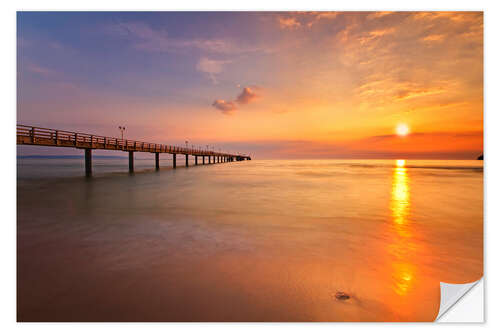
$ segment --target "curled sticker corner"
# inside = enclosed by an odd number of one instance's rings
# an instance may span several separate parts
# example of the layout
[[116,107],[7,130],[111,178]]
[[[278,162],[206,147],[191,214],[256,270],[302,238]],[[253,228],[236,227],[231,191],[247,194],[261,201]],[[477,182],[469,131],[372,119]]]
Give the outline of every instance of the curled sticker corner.
[[437,321],[442,316],[466,294],[479,282],[482,278],[478,280],[470,283],[460,284],[455,284],[440,282],[440,305],[439,312],[435,320]]

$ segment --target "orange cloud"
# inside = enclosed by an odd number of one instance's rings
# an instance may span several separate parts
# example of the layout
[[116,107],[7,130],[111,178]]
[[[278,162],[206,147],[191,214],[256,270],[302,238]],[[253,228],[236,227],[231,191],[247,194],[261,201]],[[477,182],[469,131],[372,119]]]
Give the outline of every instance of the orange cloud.
[[[412,133],[404,137],[393,135],[386,135],[369,137],[348,144],[351,149],[358,150],[371,150],[375,152],[396,153],[406,154],[409,156],[416,153],[446,152],[448,155],[453,153],[468,152],[468,151],[481,153],[483,148],[483,135],[482,131],[476,131],[472,132],[441,132],[419,133]],[[477,157],[474,155],[469,158]]]
[[278,21],[281,28],[284,29],[292,29],[292,30],[300,27],[301,25],[301,23],[294,17],[278,17]]
[[421,38],[422,41],[427,42],[438,42],[443,40],[444,36],[443,34],[434,34]]
[[256,88],[252,89],[249,87],[245,87],[238,97],[236,98],[236,102],[240,104],[247,104],[249,103],[258,97],[259,96],[255,93],[254,89]]
[[248,104],[254,101],[258,96],[255,91],[261,88],[256,86],[252,86],[250,87],[244,87],[242,91],[236,98],[234,101],[227,101],[220,99],[216,100],[212,105],[213,106],[225,114],[232,114],[233,111],[237,110],[237,104],[244,105]]
[[233,114],[231,113],[237,109],[237,108],[235,103],[231,101],[227,101],[220,99],[216,100],[211,104],[215,107],[215,108],[221,111],[225,114]]
[[395,32],[395,28],[393,27],[389,28],[370,31],[369,34],[370,36],[377,37],[383,36],[388,34],[392,34]]
[[297,12],[285,17],[281,16],[277,17],[280,28],[285,29],[294,30],[299,28],[304,27],[310,28],[317,23],[322,20],[332,20],[342,13],[338,12],[321,11],[317,12]]

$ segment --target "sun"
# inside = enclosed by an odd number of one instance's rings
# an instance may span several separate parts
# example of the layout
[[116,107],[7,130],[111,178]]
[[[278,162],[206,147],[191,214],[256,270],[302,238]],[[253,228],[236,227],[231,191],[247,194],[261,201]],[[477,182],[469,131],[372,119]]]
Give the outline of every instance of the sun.
[[410,133],[408,132],[410,131],[408,126],[406,124],[402,123],[396,126],[396,134],[400,136],[405,136]]

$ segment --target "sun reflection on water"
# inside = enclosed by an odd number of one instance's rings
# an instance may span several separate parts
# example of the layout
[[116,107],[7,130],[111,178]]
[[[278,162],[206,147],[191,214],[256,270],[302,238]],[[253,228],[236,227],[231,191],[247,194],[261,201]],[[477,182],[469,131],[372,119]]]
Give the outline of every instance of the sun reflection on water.
[[393,176],[391,202],[391,210],[393,222],[393,227],[396,232],[393,243],[389,246],[391,254],[395,257],[392,265],[393,269],[394,291],[399,295],[406,295],[411,288],[414,282],[415,268],[409,260],[409,257],[414,250],[413,242],[411,241],[412,233],[408,223],[408,219],[410,211],[410,188],[407,170],[405,166],[405,160],[397,160],[396,165],[393,171]]
[[[408,215],[409,211],[410,197],[408,180],[407,171],[405,167],[401,167],[397,166],[399,167],[394,168],[393,178],[392,193],[392,202],[391,206],[392,214],[395,223],[399,225],[404,225],[407,220]],[[405,229],[403,228],[399,228],[400,230]],[[398,166],[401,163],[397,163]]]

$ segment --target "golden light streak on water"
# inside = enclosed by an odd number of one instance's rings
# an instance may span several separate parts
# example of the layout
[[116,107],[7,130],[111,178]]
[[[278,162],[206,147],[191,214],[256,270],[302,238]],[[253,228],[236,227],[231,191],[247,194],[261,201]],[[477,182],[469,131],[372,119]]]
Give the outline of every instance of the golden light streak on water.
[[[404,225],[407,219],[409,213],[410,203],[410,188],[408,182],[408,178],[407,171],[405,167],[395,167],[393,173],[392,196],[391,206],[392,214],[394,221],[397,225]],[[397,228],[401,230],[399,231],[404,231],[405,228]],[[398,165],[400,165],[399,161],[403,161],[404,166],[404,160],[398,160]]]
[[411,287],[414,279],[415,269],[408,259],[411,252],[415,250],[412,241],[412,233],[408,223],[408,218],[410,211],[410,188],[407,170],[405,167],[405,160],[397,160],[393,173],[393,177],[391,201],[391,207],[393,222],[393,226],[396,233],[394,243],[390,245],[391,252],[395,257],[395,261],[393,264],[393,269],[394,291],[399,295],[405,295]]

